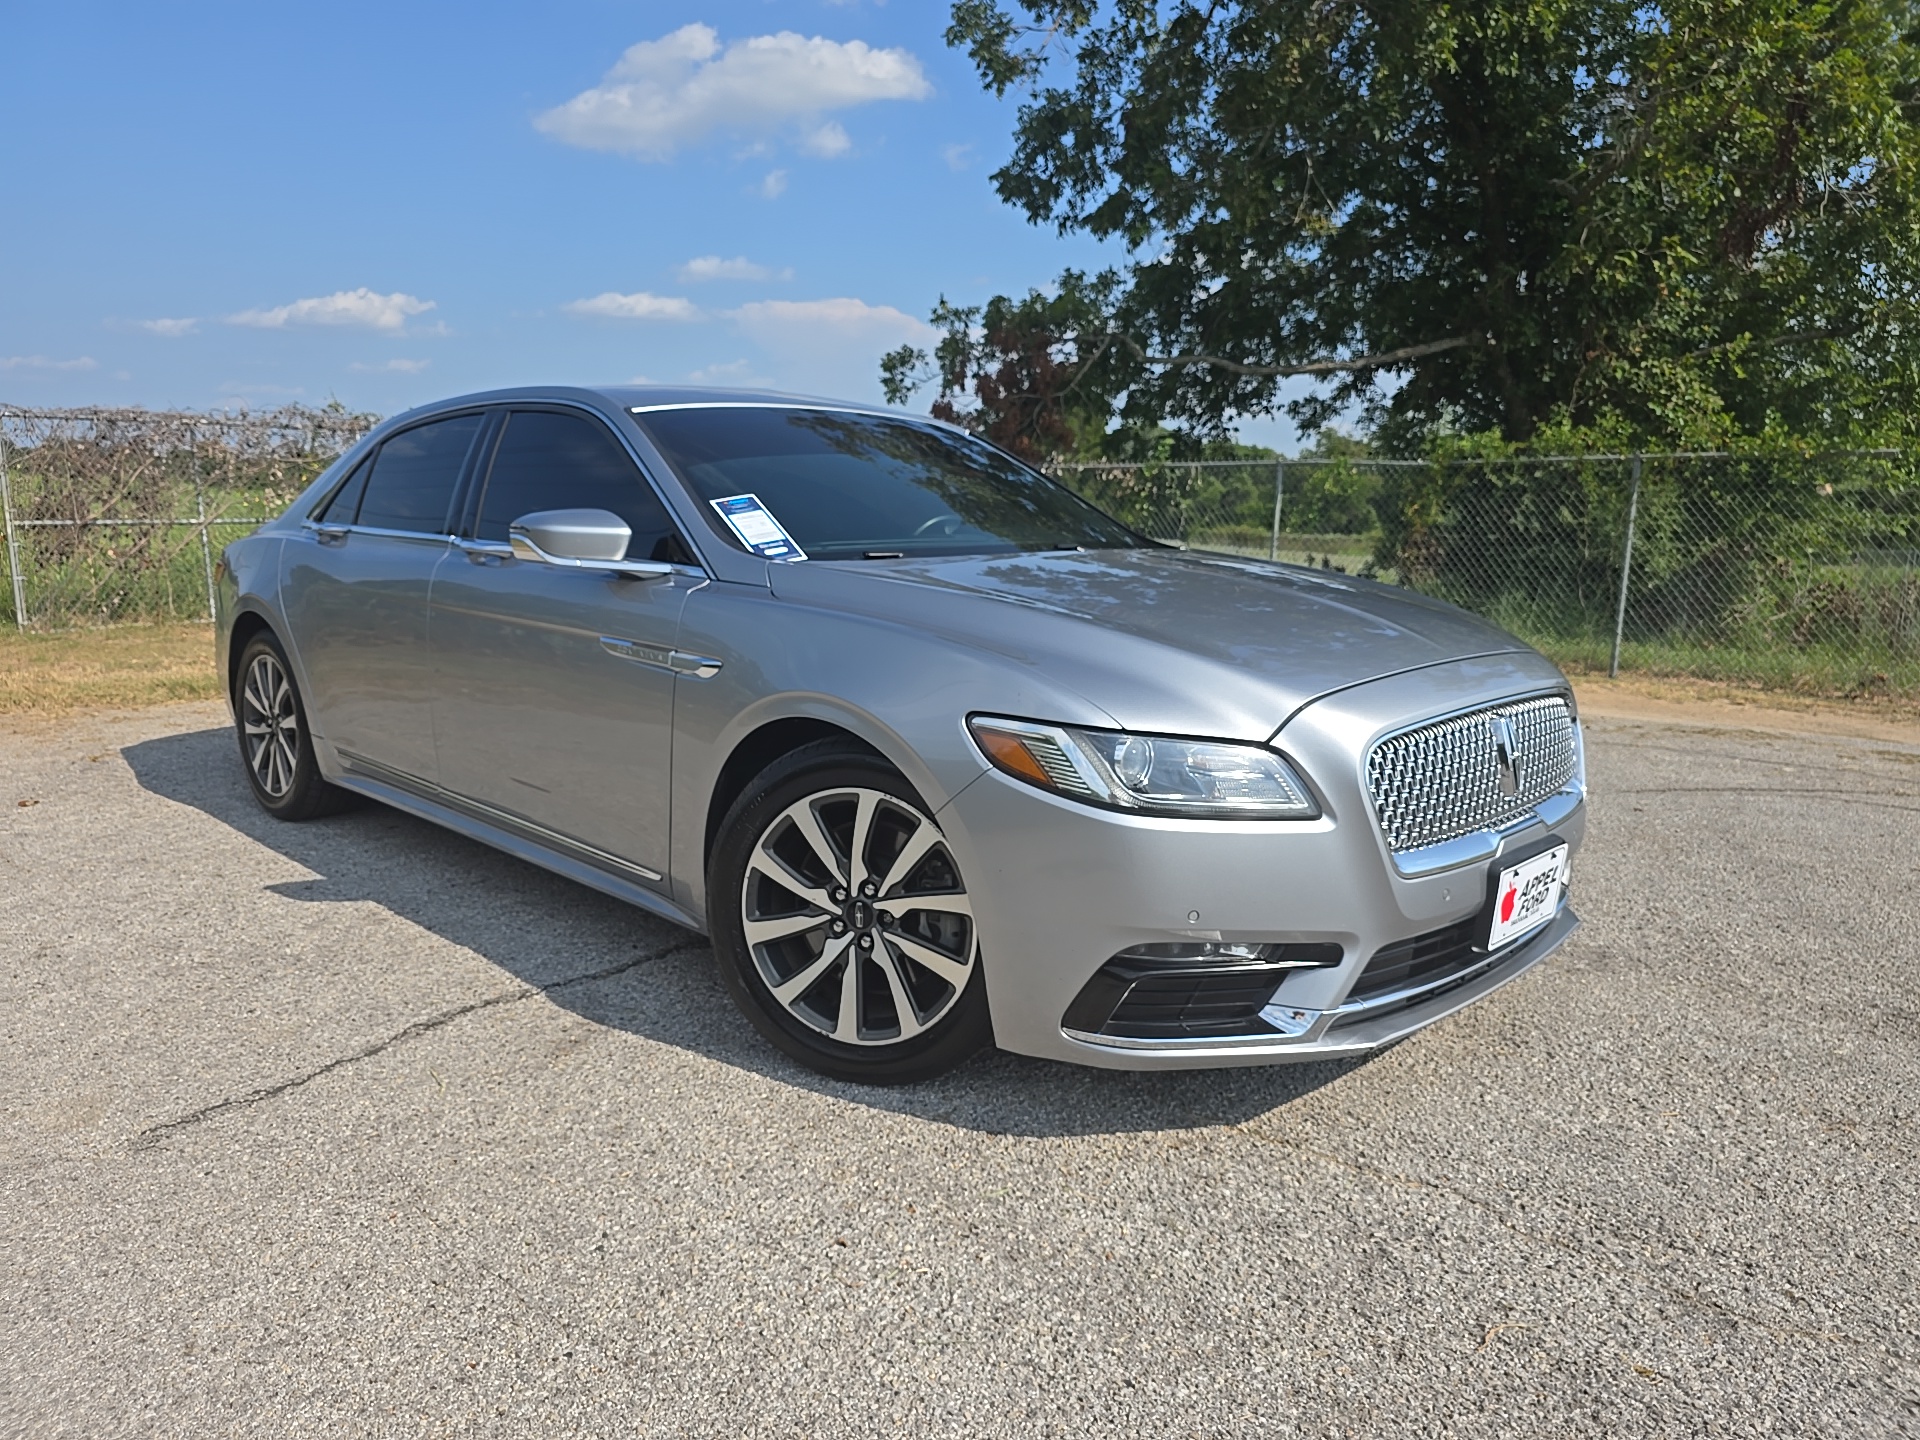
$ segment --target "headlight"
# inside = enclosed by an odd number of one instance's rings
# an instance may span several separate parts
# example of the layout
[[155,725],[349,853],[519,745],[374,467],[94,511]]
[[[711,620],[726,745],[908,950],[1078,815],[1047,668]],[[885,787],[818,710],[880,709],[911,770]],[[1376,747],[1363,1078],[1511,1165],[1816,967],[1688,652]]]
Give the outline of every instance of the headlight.
[[1314,819],[1321,813],[1304,781],[1279,754],[1263,746],[1054,726],[994,717],[972,717],[968,728],[985,757],[1002,772],[1061,796],[1111,808],[1154,814],[1209,818]]

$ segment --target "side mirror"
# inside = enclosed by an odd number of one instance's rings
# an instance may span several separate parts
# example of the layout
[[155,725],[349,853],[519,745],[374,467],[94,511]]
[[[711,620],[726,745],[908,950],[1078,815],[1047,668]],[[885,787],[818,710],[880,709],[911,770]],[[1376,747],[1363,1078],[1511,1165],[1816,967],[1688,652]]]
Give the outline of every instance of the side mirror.
[[672,573],[672,566],[662,562],[623,559],[631,537],[630,527],[614,513],[597,509],[573,509],[536,512],[519,517],[509,525],[509,539],[514,556],[522,560],[564,568],[592,570],[638,578],[659,577]]

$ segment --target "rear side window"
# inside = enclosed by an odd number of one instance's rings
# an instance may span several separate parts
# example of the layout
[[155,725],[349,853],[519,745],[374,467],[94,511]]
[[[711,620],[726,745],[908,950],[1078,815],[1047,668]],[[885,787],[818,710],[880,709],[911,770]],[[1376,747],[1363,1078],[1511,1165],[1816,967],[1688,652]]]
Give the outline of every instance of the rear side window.
[[375,458],[355,522],[361,526],[436,534],[446,534],[448,509],[467,454],[481,427],[482,416],[471,413],[417,426],[386,439]]
[[632,531],[626,558],[683,562],[689,558],[663,505],[626,452],[604,425],[585,416],[545,411],[514,411],[508,418],[488,475],[476,529],[476,539],[506,542],[511,522],[523,515],[544,510],[590,508],[610,511],[624,520]]
[[371,458],[361,462],[352,473],[314,513],[311,518],[316,522],[325,521],[334,524],[352,524],[358,511],[372,465]]

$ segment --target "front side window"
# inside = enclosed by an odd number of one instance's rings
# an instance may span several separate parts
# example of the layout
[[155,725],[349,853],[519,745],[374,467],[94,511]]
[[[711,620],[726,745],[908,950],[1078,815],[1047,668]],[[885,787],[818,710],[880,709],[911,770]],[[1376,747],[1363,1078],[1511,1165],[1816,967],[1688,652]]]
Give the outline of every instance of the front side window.
[[878,415],[785,408],[718,406],[647,411],[635,415],[702,503],[753,494],[812,559],[845,559],[1142,547],[1151,544],[1056,483],[979,442],[934,426]]
[[[469,450],[480,430],[482,416],[471,413],[417,426],[385,439],[374,461],[355,523],[361,526],[434,534],[447,534],[448,510]],[[347,518],[330,510],[327,517],[336,522]]]
[[517,411],[510,414],[488,474],[476,528],[477,539],[506,542],[511,521],[529,513],[561,509],[601,509],[617,514],[633,531],[626,558],[684,562],[691,559],[663,505],[631,459],[605,425],[581,415],[544,411]]

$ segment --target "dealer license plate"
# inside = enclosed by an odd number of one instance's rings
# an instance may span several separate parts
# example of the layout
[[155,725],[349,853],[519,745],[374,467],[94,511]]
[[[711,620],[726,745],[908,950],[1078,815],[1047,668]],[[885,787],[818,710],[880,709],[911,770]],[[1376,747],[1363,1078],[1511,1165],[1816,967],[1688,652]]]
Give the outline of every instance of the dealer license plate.
[[1552,919],[1559,909],[1568,878],[1570,847],[1562,844],[1497,872],[1487,950],[1496,950]]

